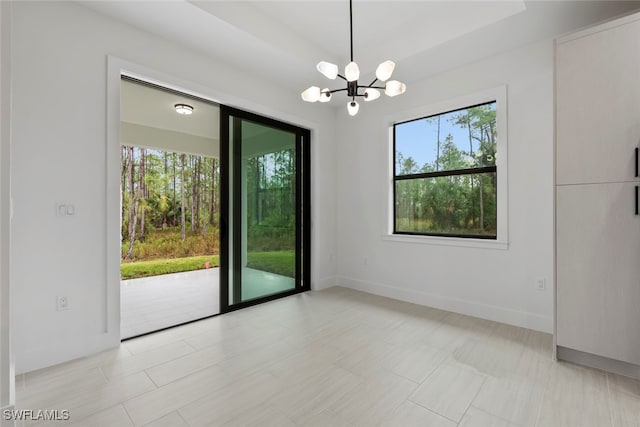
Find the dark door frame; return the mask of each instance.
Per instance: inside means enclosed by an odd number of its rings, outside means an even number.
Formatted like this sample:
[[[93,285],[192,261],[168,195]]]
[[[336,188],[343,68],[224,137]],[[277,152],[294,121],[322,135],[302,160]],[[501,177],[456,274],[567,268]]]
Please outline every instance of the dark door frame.
[[[311,244],[310,161],[310,130],[256,114],[220,104],[220,201],[221,205],[220,224],[220,311],[224,313],[303,292],[310,290]],[[229,246],[231,238],[239,242],[241,227],[234,227],[234,237],[229,234],[231,198],[233,188],[240,188],[240,174],[235,172],[232,178],[230,160],[236,165],[241,156],[240,147],[240,124],[242,120],[249,121],[296,134],[296,285],[294,289],[246,301],[229,304],[229,272],[231,257]],[[234,295],[239,295],[241,283],[237,280],[239,263],[234,263]],[[233,214],[241,211],[241,199],[237,197],[233,199]],[[240,245],[234,245],[233,259],[237,260],[240,255]],[[233,142],[230,138],[230,123],[233,119]]]

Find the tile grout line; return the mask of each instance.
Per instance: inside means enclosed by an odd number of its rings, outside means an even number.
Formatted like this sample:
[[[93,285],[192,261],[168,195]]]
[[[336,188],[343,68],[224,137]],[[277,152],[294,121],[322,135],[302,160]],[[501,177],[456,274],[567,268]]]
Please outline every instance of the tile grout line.
[[[144,372],[145,375],[151,382],[156,388],[154,389],[156,390],[162,387],[158,385],[149,374],[147,371],[147,369],[145,369],[141,372]]]
[[[457,422],[454,420],[442,414],[423,405],[418,402],[416,402],[407,398],[406,400],[413,404],[414,404],[426,410],[454,423],[454,424],[458,425],[461,421]]]
[[[611,425],[613,427],[615,426],[614,422],[613,409],[611,405],[613,398],[611,391],[611,386],[610,382],[609,375],[607,372],[605,375],[607,387],[607,406],[609,410],[609,413]]]
[[[554,367],[554,363],[559,363],[552,360],[551,365],[549,369],[549,373],[547,374],[547,378],[545,382],[545,385],[543,395],[537,412],[536,419],[534,425],[534,427],[538,427],[539,421],[540,423],[540,418],[545,400],[547,396],[548,391],[552,373]]]
[[[108,379],[103,369],[103,366],[98,366],[98,369],[102,375],[106,383],[109,383],[110,381],[109,377]]]
[[[126,408],[123,401],[119,405],[119,406],[123,406],[122,407],[125,412],[131,423],[131,425],[135,427],[135,424],[129,412]]]
[[[474,396],[471,400],[460,420],[457,424],[459,426],[462,422],[468,413],[469,409],[473,406],[473,403],[477,398],[482,389],[485,385],[487,380],[487,377],[483,375],[483,381],[481,385],[478,389],[478,390]]]
[[[193,352],[187,354],[192,354],[194,352],[200,351],[199,350],[189,343],[184,338],[178,341],[181,342],[182,342],[192,349],[193,349]]]
[[[131,372],[119,373],[107,378],[109,381],[109,378],[124,377],[140,373],[152,368],[156,367],[189,355],[194,353],[198,350],[194,350],[184,354],[179,355],[167,360],[154,362],[148,366],[135,370]],[[176,346],[177,344],[181,343],[192,349],[193,347],[187,343],[182,341],[177,341],[161,347],[149,350],[149,352],[154,352],[158,351],[164,347]],[[144,355],[145,351],[131,356],[132,357]],[[106,365],[100,365],[100,368],[104,367]]]
[[[175,379],[165,384],[160,385],[156,385],[155,381],[151,377],[147,372],[147,369],[153,368],[162,365],[156,365],[146,369],[143,371],[154,385],[157,389],[161,389],[164,387],[168,386],[186,378],[187,377],[200,372],[211,368],[216,366],[221,368],[220,363],[221,362],[217,362],[213,364],[196,370],[184,376]],[[143,394],[153,391],[151,390],[144,393]],[[168,363],[172,361],[168,361],[164,363]],[[134,397],[141,396],[139,395]],[[185,356],[180,356],[183,357]],[[173,359],[176,360],[178,359]]]
[[[640,378],[630,377],[629,377],[622,375],[622,377],[629,379],[635,382],[638,382],[638,391],[637,393],[633,391],[627,390],[623,388],[617,388],[613,387],[613,384],[611,384],[610,391],[624,394],[624,395],[632,397],[636,399],[640,399]],[[608,373],[607,372],[607,376],[612,375],[616,375],[618,374]]]
[[[519,426],[520,424],[496,414],[488,411],[484,409],[478,408],[472,404],[468,406],[470,407],[469,408],[473,407],[476,411],[482,412],[486,414],[496,418],[509,424]]]
[[[180,408],[179,408],[175,410],[175,412],[182,421],[183,419],[184,424],[187,426],[192,426],[188,422],[184,417],[180,411]]]
[[[436,412],[435,411],[425,407],[424,406],[412,401],[407,398],[405,401],[411,404],[413,404],[429,412],[452,422],[456,424],[457,425],[459,424],[447,417]]]

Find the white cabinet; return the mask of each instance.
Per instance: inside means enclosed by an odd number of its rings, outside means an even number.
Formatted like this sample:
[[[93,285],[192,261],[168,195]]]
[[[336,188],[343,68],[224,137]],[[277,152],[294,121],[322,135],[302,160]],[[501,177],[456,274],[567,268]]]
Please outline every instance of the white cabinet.
[[[640,365],[640,217],[635,215],[635,183],[606,183],[602,184],[558,186],[557,191],[557,342],[561,346]]]
[[[558,41],[556,52],[556,340],[557,346],[640,366],[640,216],[636,214],[636,186],[640,186],[640,179],[635,177],[635,148],[640,146],[640,15],[635,15]]]
[[[556,184],[567,184],[629,181],[635,174],[634,148],[640,143],[640,20],[562,43],[557,45],[556,60],[556,97],[557,167]]]

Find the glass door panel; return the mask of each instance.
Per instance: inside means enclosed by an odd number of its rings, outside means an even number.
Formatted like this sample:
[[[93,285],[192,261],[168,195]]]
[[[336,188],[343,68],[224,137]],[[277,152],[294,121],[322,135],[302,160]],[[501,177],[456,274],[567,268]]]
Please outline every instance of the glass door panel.
[[[309,131],[259,116],[225,107],[223,111],[222,143],[226,148],[222,156],[227,159],[223,172],[229,180],[222,185],[228,188],[228,205],[222,209],[227,212],[223,246],[228,248],[228,259],[222,261],[222,269],[227,271],[222,286],[226,285],[222,305],[228,310],[254,304],[309,289],[308,266],[303,263],[309,256],[303,253],[309,248],[308,211],[305,207],[308,199],[308,149]]]

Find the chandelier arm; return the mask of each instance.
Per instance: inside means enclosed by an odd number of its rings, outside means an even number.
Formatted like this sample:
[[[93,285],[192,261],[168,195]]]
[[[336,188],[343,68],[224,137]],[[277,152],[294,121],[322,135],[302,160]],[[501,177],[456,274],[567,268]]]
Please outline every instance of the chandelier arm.
[[[342,76],[344,75],[338,74],[337,73],[337,77],[339,77],[344,80],[347,81],[346,77]]]
[[[372,87],[372,85],[376,83],[378,80],[376,77],[367,87]]]
[[[329,91],[329,93],[332,93],[330,94],[342,91],[346,91],[349,89],[345,88],[342,88],[344,89],[338,89]]]
[[[370,86],[372,85],[367,86],[363,86],[359,85],[358,88],[368,88],[381,89],[385,89],[385,87],[381,86]]]

